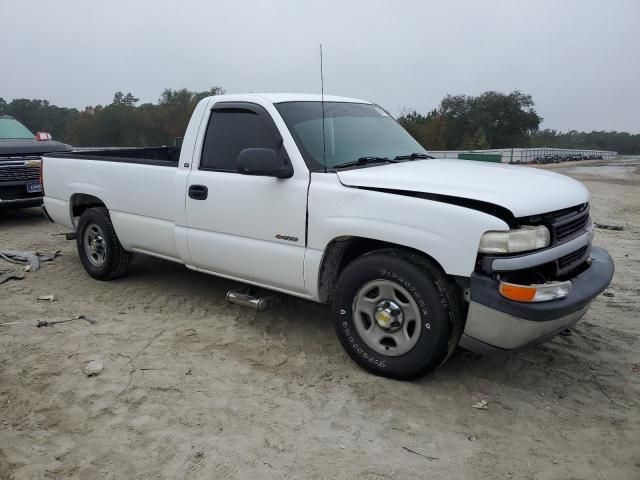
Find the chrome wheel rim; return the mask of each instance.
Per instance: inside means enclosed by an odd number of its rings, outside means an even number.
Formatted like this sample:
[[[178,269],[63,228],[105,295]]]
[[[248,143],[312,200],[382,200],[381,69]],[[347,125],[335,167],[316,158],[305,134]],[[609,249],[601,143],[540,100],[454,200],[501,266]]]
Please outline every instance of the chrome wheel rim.
[[[408,353],[416,344],[420,336],[421,328],[420,308],[408,291],[396,283],[386,280],[379,279],[367,283],[358,290],[353,302],[353,321],[360,336],[367,345],[376,352],[386,356],[399,356]]]
[[[99,267],[103,265],[106,259],[106,243],[102,229],[96,224],[91,223],[87,227],[84,233],[83,244],[86,255],[90,263],[95,267]]]

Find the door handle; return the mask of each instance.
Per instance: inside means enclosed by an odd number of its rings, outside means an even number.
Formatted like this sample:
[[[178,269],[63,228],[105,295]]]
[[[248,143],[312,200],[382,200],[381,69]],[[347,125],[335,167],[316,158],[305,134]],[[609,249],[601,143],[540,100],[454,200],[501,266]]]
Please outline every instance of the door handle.
[[[207,199],[208,195],[208,188],[203,185],[190,185],[188,191],[189,197],[195,200],[203,200]]]

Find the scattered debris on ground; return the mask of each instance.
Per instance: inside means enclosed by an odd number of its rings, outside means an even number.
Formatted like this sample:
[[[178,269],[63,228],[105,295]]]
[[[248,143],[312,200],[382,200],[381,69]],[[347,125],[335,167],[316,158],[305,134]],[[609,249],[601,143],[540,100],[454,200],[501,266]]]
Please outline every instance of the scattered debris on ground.
[[[402,446],[403,449],[411,453],[418,455],[431,461],[439,460],[439,457],[436,457],[430,456],[407,447],[406,446]]]
[[[596,228],[609,230],[616,231],[623,231],[624,227],[620,225],[613,225],[605,224],[594,222],[594,225]]]
[[[13,279],[20,280],[24,278],[24,274],[16,271],[17,270],[0,270],[0,284],[2,284],[6,282],[11,279]]]
[[[90,377],[99,375],[103,371],[104,367],[103,363],[96,360],[92,360],[83,367],[83,373]]]
[[[133,374],[138,370],[138,366],[136,365],[136,361],[141,354],[161,335],[165,332],[165,328],[162,328],[145,344],[143,348],[136,353],[133,357],[122,354],[118,354],[128,359],[128,363],[132,367],[129,373],[129,379],[127,384],[124,388],[118,395],[125,393],[130,386],[133,380]]]
[[[488,409],[488,403],[486,400],[482,399],[482,400],[477,401],[472,404],[472,407],[477,409],[481,409],[485,410]]]
[[[45,320],[39,320],[35,326],[39,328],[52,326],[57,324],[64,323],[76,320],[84,320],[92,324],[96,324],[97,322],[96,320],[89,318],[84,315],[79,315],[68,319],[47,321]]]
[[[31,268],[27,271],[36,271],[40,268],[42,263],[52,261],[60,254],[60,249],[51,254],[43,254],[38,252],[6,250],[0,250],[0,258],[1,258],[11,263],[18,264],[26,264]]]
[[[52,294],[48,295],[42,295],[37,297],[37,300],[47,301],[52,302],[57,300],[57,298]]]

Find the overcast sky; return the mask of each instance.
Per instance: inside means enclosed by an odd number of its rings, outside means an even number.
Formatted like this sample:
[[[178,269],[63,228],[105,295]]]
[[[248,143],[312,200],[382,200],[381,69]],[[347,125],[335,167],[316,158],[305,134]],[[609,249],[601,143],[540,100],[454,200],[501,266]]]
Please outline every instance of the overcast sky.
[[[109,103],[115,90],[130,91],[145,102],[155,102],[165,87],[201,90],[220,85],[230,92],[320,92],[318,44],[323,43],[325,60],[325,92],[373,100],[396,114],[407,108],[427,113],[448,93],[475,95],[487,90],[509,91],[517,89],[532,95],[539,114],[544,117],[543,128],[640,132],[640,0],[446,0],[430,1],[323,0],[216,1],[196,0],[41,0],[0,0],[0,98],[45,98],[58,105],[79,107]]]

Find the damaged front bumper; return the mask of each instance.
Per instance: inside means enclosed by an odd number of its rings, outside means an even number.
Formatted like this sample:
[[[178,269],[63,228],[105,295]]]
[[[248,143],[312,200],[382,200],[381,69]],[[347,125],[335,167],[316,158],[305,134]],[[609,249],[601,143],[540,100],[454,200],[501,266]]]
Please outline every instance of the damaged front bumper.
[[[613,262],[606,250],[598,247],[592,247],[588,260],[589,266],[572,279],[572,292],[565,298],[537,303],[521,303],[504,298],[498,291],[498,282],[491,277],[477,273],[473,273],[470,280],[470,301],[465,330],[460,342],[461,347],[479,353],[485,353],[489,351],[518,349],[532,344],[539,343],[553,337],[563,330],[572,326],[584,315],[592,301],[607,288],[611,281],[614,270]]]

